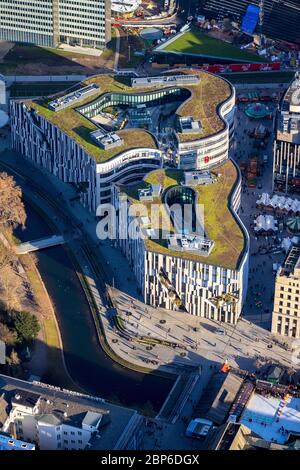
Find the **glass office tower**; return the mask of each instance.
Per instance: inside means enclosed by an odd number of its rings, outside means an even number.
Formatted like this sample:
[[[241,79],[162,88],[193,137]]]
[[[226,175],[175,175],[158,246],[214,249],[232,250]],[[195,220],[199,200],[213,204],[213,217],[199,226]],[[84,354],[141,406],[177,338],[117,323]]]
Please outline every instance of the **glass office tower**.
[[[100,48],[104,48],[106,44],[111,38],[111,0],[2,0],[0,14],[0,40],[33,44],[46,47],[55,47],[60,43],[64,43],[73,45]]]

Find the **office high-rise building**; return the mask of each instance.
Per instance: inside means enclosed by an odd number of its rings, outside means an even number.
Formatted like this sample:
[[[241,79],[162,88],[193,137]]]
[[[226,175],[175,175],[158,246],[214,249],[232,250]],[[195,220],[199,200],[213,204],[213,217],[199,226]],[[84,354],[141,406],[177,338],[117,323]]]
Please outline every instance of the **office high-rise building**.
[[[276,116],[276,126],[274,146],[273,179],[273,187],[275,191],[280,191],[285,193],[296,192],[300,192],[300,98],[300,76],[297,72],[295,78],[283,97],[282,101]]]
[[[105,47],[106,43],[110,41],[111,35],[111,4],[110,0],[42,0],[2,0],[0,14],[0,40],[33,44],[46,47],[56,47],[59,43],[100,48]]]
[[[290,251],[283,265],[279,270],[276,277],[274,299],[274,305],[272,317],[272,333],[296,338],[300,338],[300,311],[299,307],[300,303],[300,246],[293,246]]]
[[[59,41],[65,43],[69,43],[76,45],[103,48],[111,38],[111,0],[54,0],[54,4],[58,4],[58,19]],[[54,14],[54,25],[55,23],[55,12]]]

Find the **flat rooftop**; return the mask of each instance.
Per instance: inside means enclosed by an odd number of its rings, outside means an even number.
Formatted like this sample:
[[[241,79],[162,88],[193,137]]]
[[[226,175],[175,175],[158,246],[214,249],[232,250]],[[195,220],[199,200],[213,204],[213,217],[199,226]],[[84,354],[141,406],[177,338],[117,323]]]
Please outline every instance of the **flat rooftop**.
[[[75,426],[81,426],[82,421],[86,418],[87,412],[91,412],[105,416],[109,416],[109,421],[104,427],[100,427],[101,439],[95,439],[92,443],[92,449],[113,449],[133,416],[136,415],[136,411],[120,406],[111,404],[99,398],[81,396],[71,392],[58,389],[46,385],[36,384],[6,376],[0,374],[0,398],[2,395],[6,402],[10,405],[16,394],[22,395],[22,403],[26,404],[29,397],[31,403],[39,399],[39,411],[37,415],[43,419],[51,419],[51,423],[62,421],[66,421]],[[58,410],[67,413],[67,417],[58,414]]]
[[[267,441],[272,441],[282,445],[287,442],[290,433],[300,434],[300,398],[289,398],[285,400],[279,398],[263,396],[255,392],[254,394],[250,399],[240,421],[246,426],[258,435]]]
[[[288,277],[292,274],[294,274],[295,269],[299,269],[300,259],[300,246],[292,246],[292,247],[287,256],[280,271],[280,276],[284,276]]]
[[[154,240],[149,238],[145,239],[146,248],[151,251],[182,258],[225,267],[232,269],[237,269],[246,244],[244,233],[236,218],[233,214],[229,207],[231,194],[232,190],[237,179],[237,169],[229,159],[227,162],[215,169],[215,173],[219,175],[217,181],[212,184],[206,185],[193,185],[193,189],[198,192],[198,204],[204,204],[204,227],[208,238],[214,242],[214,246],[209,256],[202,256],[198,253],[189,251],[179,252],[168,247],[167,240],[163,238],[163,227],[168,226],[170,218],[162,205],[160,222],[158,226],[151,225],[152,229],[159,231],[160,237]],[[152,203],[161,204],[166,189],[184,183],[184,172],[180,170],[161,170],[152,171],[145,177],[143,181],[133,186],[120,185],[121,192],[125,193],[132,203],[139,203],[138,189],[146,188],[153,184],[161,185],[162,189],[162,195],[145,204],[149,209],[149,216]]]
[[[60,94],[53,97],[34,100],[20,100],[29,108],[36,110],[39,114],[59,128],[73,139],[98,163],[105,162],[126,150],[147,147],[157,149],[156,139],[147,131],[140,129],[125,130],[117,133],[124,139],[124,145],[117,148],[106,150],[100,148],[93,140],[89,133],[97,130],[97,126],[86,117],[79,113],[76,109],[96,100],[101,96],[111,92],[129,94],[138,94],[173,87],[186,89],[191,92],[191,98],[186,100],[177,110],[178,117],[189,117],[201,122],[201,129],[191,135],[181,133],[177,134],[179,141],[191,141],[209,136],[217,133],[225,128],[225,123],[218,113],[218,108],[220,104],[229,99],[233,92],[232,86],[226,80],[203,71],[190,71],[187,75],[193,74],[198,76],[199,80],[194,83],[172,85],[169,81],[159,86],[133,88],[129,77],[119,77],[111,75],[100,75],[86,80],[80,84],[84,87],[93,84],[99,88],[92,96],[82,100],[78,103],[56,112],[49,108],[49,103],[65,94]]]
[[[18,450],[22,451],[27,450],[35,450],[35,445],[27,442],[12,438],[12,437],[0,433],[0,451],[5,450],[3,451],[8,451],[12,450],[13,451]]]

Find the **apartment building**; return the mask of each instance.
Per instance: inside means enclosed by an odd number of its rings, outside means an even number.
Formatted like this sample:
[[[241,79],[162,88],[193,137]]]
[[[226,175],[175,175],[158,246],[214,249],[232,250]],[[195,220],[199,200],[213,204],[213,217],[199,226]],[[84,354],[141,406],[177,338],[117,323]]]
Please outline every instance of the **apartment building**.
[[[10,434],[13,438],[35,444],[39,450],[110,450],[133,450],[139,448],[141,439],[144,420],[136,411],[108,403],[103,399],[65,390],[38,382],[33,383],[0,375],[0,429],[3,433]]]
[[[284,263],[277,273],[275,284],[274,303],[272,318],[272,333],[296,338],[300,338],[300,246],[293,246],[288,254]]]
[[[273,190],[287,193],[300,191],[300,98],[300,74],[297,72],[293,81],[283,97],[282,101],[276,115],[276,125],[274,147],[273,174]]]
[[[43,0],[42,2],[38,0],[2,0],[0,14],[0,40],[33,44],[45,47],[57,47],[60,43],[97,48],[104,48],[111,38],[111,5],[110,0]]]

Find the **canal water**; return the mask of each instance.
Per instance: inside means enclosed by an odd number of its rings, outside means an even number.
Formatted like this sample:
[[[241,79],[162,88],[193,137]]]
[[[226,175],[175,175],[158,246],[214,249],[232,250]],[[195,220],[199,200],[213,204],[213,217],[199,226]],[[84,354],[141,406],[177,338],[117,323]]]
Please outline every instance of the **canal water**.
[[[62,337],[66,366],[73,380],[88,392],[112,401],[117,401],[125,405],[137,408],[159,410],[172,386],[173,381],[150,374],[142,374],[123,368],[110,359],[101,348],[98,341],[93,320],[88,304],[72,263],[65,248],[61,247],[54,247],[35,253],[38,263],[38,268],[54,306]],[[51,231],[45,220],[33,207],[26,203],[27,220],[25,230],[17,230],[16,234],[21,241],[26,241],[50,235]]]

